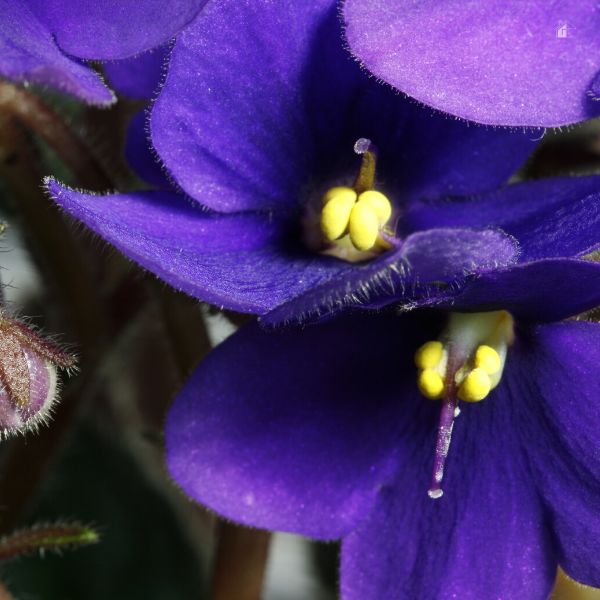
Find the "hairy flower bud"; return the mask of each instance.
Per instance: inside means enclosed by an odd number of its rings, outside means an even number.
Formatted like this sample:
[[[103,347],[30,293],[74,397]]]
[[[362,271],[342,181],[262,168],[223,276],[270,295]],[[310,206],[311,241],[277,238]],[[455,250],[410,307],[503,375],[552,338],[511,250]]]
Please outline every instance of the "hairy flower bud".
[[[13,433],[36,429],[39,423],[46,421],[56,398],[57,383],[56,366],[68,369],[74,366],[75,361],[73,357],[62,350],[52,342],[43,338],[23,322],[7,317],[0,311],[0,435],[8,436]]]

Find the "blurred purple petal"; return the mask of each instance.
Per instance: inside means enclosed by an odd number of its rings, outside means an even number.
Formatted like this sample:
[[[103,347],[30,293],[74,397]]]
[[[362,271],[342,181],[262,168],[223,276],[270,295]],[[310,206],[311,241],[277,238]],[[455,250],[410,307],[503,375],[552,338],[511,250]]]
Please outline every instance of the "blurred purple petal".
[[[420,298],[409,304],[407,308],[430,306],[452,310],[479,312],[499,310],[506,310],[519,319],[535,322],[550,322],[568,318],[596,307],[600,304],[600,263],[563,258],[543,260],[495,269],[468,277],[456,293]]]
[[[164,44],[156,48],[133,57],[117,61],[108,62],[104,66],[104,71],[112,88],[121,94],[135,100],[150,100],[158,93],[159,85],[164,77],[170,51],[170,44]]]
[[[275,308],[261,318],[261,323],[270,324],[293,320],[303,321],[349,306],[372,308],[410,297],[413,287],[430,285],[436,291],[441,280],[454,279],[482,270],[509,264],[516,259],[518,248],[514,240],[497,231],[478,231],[455,229],[434,229],[416,233],[408,237],[399,248],[388,252],[372,262],[356,266],[350,271],[343,271],[338,276],[311,288],[297,297]]]
[[[600,114],[600,105],[589,98],[590,84],[600,70],[600,11],[593,0],[548,3],[544,0],[534,0],[526,3],[508,0],[493,3],[461,0],[409,2],[405,0],[346,0],[344,7],[347,40],[353,53],[370,72],[394,87],[428,105],[461,118],[493,125],[553,127],[590,119]]]
[[[167,461],[170,472],[187,494],[228,517],[249,525],[285,530],[330,540],[346,535],[369,513],[380,486],[388,480],[396,462],[395,449],[400,429],[408,416],[401,400],[407,386],[415,389],[412,359],[415,344],[426,340],[432,325],[400,318],[382,316],[348,322],[342,320],[306,329],[296,329],[276,334],[267,334],[252,322],[222,344],[201,363],[173,404],[166,423]],[[410,344],[396,342],[411,338]]]
[[[10,80],[18,82],[30,82],[49,86],[65,93],[75,95],[90,103],[104,105],[112,103],[115,99],[112,93],[93,70],[79,61],[67,57],[57,46],[50,31],[39,15],[25,3],[14,0],[0,0],[0,11],[3,16],[0,25],[0,75]]]
[[[430,482],[439,405],[415,393],[410,402],[408,389],[402,394],[402,409],[412,415],[398,432],[399,464],[395,478],[382,486],[372,513],[344,542],[342,547],[341,590],[344,600],[391,598],[402,600],[426,599],[431,600],[496,600],[500,598],[546,599],[549,595],[556,575],[556,563],[552,553],[550,531],[543,525],[545,516],[527,466],[526,456],[513,424],[514,414],[521,404],[502,383],[487,399],[477,404],[460,403],[461,413],[455,421],[446,471],[443,497],[433,501],[426,493]],[[538,433],[533,427],[526,442]]]
[[[413,103],[365,75],[343,47],[336,2],[321,0],[309,4],[263,3],[222,2],[209,4],[196,22],[179,36],[171,57],[168,77],[152,110],[150,126],[153,144],[181,188],[201,203],[221,212],[267,208],[294,209],[304,202],[308,185],[313,186],[356,170],[353,144],[363,136],[373,140],[380,150],[379,177],[391,191],[398,207],[420,196],[482,192],[504,184],[535,146],[530,134],[471,126]],[[222,40],[235,37],[236,44],[222,44]]]
[[[245,213],[226,215],[212,213],[194,205],[183,196],[170,192],[141,192],[103,196],[85,194],[64,188],[49,179],[47,186],[50,193],[58,204],[128,256],[177,289],[217,305],[245,312],[260,313],[348,268],[347,263],[333,258],[316,255],[282,239],[289,225],[286,221],[260,213]]]
[[[127,136],[125,151],[125,155],[129,164],[139,177],[151,185],[159,189],[179,191],[171,182],[164,168],[160,162],[149,141],[147,130],[147,114],[145,109],[135,114],[130,121]]]
[[[518,240],[521,253],[519,258],[521,262],[543,258],[585,255],[600,247],[600,176],[556,178],[511,185],[478,197],[453,198],[413,205],[398,223],[407,232],[434,227],[471,227],[476,228],[497,227]]]
[[[522,398],[522,404],[515,413],[518,417],[518,433],[528,451],[533,479],[547,508],[554,533],[554,546],[558,561],[567,574],[582,583],[600,588],[600,566],[597,559],[600,554],[600,455],[598,451],[600,398],[600,375],[598,369],[600,358],[600,327],[597,323],[581,322],[569,322],[540,327],[522,336],[523,350],[507,374],[515,394]],[[528,443],[535,433],[535,443]]]
[[[106,60],[126,58],[155,47],[171,39],[194,20],[208,0],[104,0],[100,2],[76,2],[72,0],[27,0],[28,4],[44,23],[55,38],[59,47],[66,53],[80,58],[94,60]]]

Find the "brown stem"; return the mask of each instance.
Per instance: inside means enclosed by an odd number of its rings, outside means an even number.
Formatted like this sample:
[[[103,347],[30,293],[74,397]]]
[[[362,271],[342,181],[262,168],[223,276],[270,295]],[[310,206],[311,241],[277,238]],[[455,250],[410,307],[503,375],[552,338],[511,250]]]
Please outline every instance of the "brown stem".
[[[89,348],[94,346],[104,333],[100,316],[104,311],[97,285],[82,254],[80,244],[59,212],[41,188],[41,176],[36,159],[25,136],[12,118],[0,112],[0,177],[14,200],[24,220],[27,232],[32,238],[32,248],[46,275],[56,298],[60,300],[61,305],[68,307],[68,316],[61,325],[69,334],[69,341],[76,341]]]
[[[79,184],[89,190],[104,190],[114,187],[111,180],[86,146],[63,121],[61,117],[30,93],[4,81],[0,81],[0,112],[16,119],[47,142],[58,154],[65,163],[73,172]]]
[[[2,583],[0,581],[0,600],[14,600],[14,598]]]
[[[218,524],[218,540],[213,571],[213,576],[209,600],[259,600],[261,596],[270,539],[271,535],[268,531],[243,527],[221,520]]]

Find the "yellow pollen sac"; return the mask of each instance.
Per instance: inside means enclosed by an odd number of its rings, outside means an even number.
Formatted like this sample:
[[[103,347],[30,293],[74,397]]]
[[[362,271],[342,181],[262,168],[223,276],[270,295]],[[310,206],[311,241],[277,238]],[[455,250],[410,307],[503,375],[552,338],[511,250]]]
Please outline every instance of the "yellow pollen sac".
[[[420,392],[426,397],[433,400],[440,399],[443,395],[445,387],[444,381],[439,374],[430,369],[426,369],[420,373],[417,382]]]
[[[353,190],[349,190],[354,193],[354,197],[344,193],[330,199],[324,207],[322,211],[320,223],[321,229],[325,237],[331,241],[337,239],[343,235],[346,231],[355,202],[356,195]]]
[[[437,365],[441,361],[443,353],[443,347],[441,342],[437,341],[429,341],[422,346],[416,351],[414,359],[417,367],[422,370],[431,369]]]
[[[385,225],[390,218],[392,213],[391,204],[385,195],[375,190],[370,190],[362,193],[358,198],[358,202],[367,202],[373,209],[378,219],[379,227]]]
[[[371,206],[367,202],[359,201],[353,207],[350,215],[349,228],[350,238],[355,248],[360,251],[365,251],[370,249],[374,246],[378,236],[379,226],[377,215]]]
[[[329,202],[335,198],[340,197],[346,197],[351,198],[355,202],[357,198],[357,195],[355,190],[349,187],[343,186],[338,186],[330,189],[323,195],[322,200],[322,205],[325,206]]]
[[[482,368],[474,368],[464,380],[458,391],[458,398],[468,402],[477,402],[485,398],[490,393],[490,380],[488,375]]]
[[[485,345],[480,345],[477,350],[474,357],[474,361],[475,367],[481,369],[490,375],[498,371],[501,366],[501,361],[498,352],[489,346]]]

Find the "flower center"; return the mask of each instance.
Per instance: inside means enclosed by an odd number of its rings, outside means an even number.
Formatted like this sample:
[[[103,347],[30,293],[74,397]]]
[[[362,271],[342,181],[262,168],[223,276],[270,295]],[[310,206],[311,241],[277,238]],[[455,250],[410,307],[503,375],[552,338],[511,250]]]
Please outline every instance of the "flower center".
[[[361,137],[354,146],[355,153],[362,155],[362,163],[352,187],[346,186],[336,186],[327,190],[320,199],[318,219],[308,219],[307,226],[311,228],[310,235],[305,235],[305,239],[310,247],[324,254],[331,254],[352,262],[370,259],[394,247],[386,238],[393,233],[385,227],[392,215],[392,205],[385,195],[373,189],[375,180],[377,157],[377,147],[369,140]]]
[[[432,486],[428,493],[431,498],[438,498],[442,496],[441,484],[450,443],[454,419],[459,414],[458,401],[480,402],[497,386],[501,379],[508,349],[514,339],[514,320],[508,311],[494,311],[496,312],[468,314],[452,313],[449,324],[438,340],[428,342],[419,348],[415,355],[415,363],[419,369],[418,386],[422,394],[430,399],[443,399],[436,449]]]

